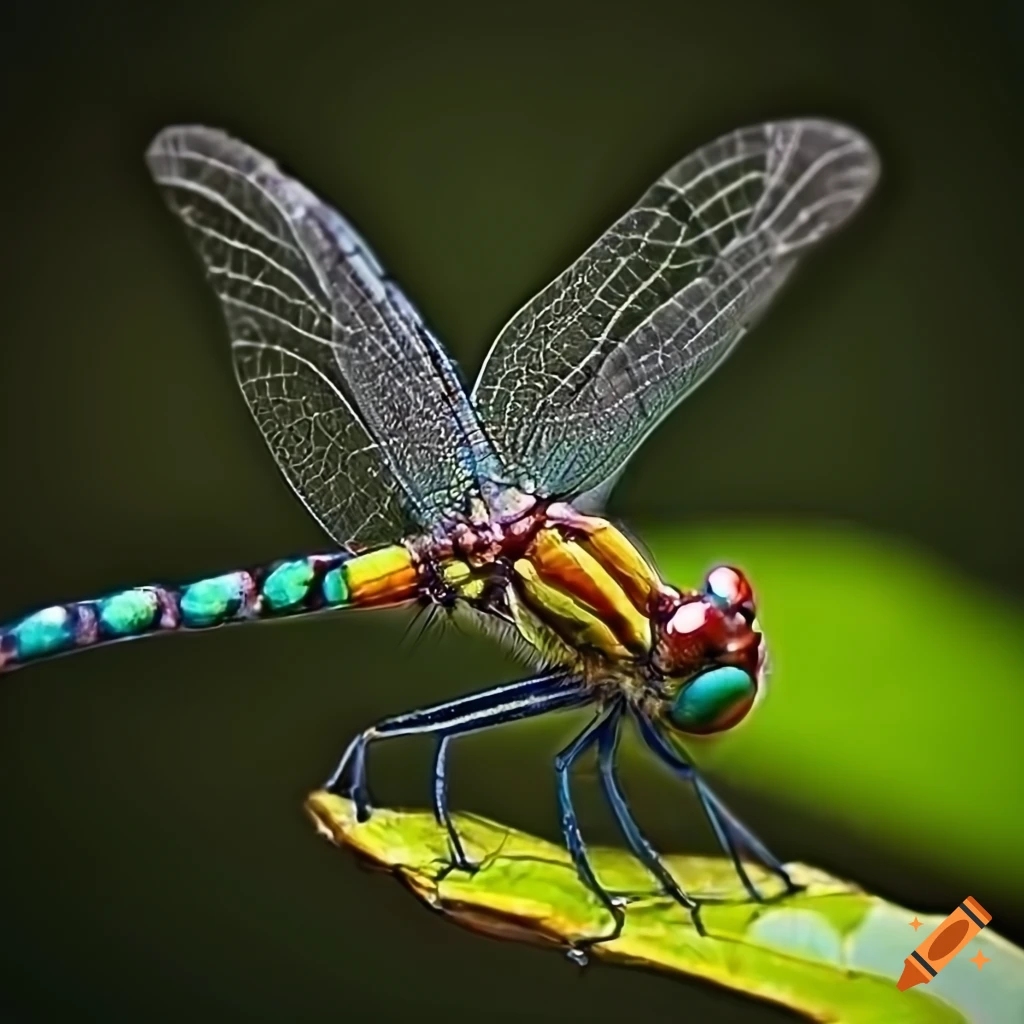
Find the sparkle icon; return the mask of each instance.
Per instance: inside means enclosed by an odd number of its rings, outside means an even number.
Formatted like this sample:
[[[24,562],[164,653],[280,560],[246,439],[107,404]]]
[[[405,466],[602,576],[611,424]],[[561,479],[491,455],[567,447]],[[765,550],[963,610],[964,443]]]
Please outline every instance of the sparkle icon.
[[[910,922],[910,926],[916,931],[922,926],[922,921],[921,923],[915,915],[914,920]]]
[[[975,957],[971,958],[970,962],[975,963],[980,971],[984,964],[990,962],[990,958],[986,957],[980,948],[979,949]]]

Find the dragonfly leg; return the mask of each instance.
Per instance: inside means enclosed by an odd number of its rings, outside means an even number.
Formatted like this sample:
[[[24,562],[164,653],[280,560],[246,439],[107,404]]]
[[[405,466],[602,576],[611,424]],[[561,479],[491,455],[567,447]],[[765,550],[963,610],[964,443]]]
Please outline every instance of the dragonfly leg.
[[[437,745],[434,762],[434,807],[436,820],[445,827],[447,832],[452,855],[452,864],[454,868],[469,872],[477,871],[478,865],[468,859],[450,812],[447,785],[447,751],[452,735],[443,735]]]
[[[681,756],[648,719],[641,715],[635,715],[642,737],[650,749],[676,774],[693,785],[704,812],[721,846],[730,857],[741,882],[752,899],[764,903],[764,897],[750,879],[739,855],[737,840],[782,880],[788,893],[800,892],[802,888],[794,883],[783,865],[723,804],[692,765]]]
[[[625,919],[621,904],[608,893],[599,882],[591,864],[581,833],[572,800],[570,786],[570,772],[573,765],[598,739],[602,730],[611,719],[622,714],[619,704],[613,704],[598,713],[583,731],[564,749],[555,757],[555,768],[557,776],[557,792],[563,837],[581,880],[601,901],[613,918],[613,927],[609,934],[586,940],[578,944],[581,948],[616,939],[621,933]],[[578,962],[585,963],[585,957]]]
[[[355,802],[358,820],[365,822],[371,811],[366,768],[367,749],[370,743],[381,739],[417,735],[435,735],[441,739],[477,731],[556,710],[584,705],[593,701],[592,691],[583,682],[566,677],[564,671],[559,670],[384,719],[356,736],[349,745],[335,771],[325,785],[326,790],[347,795]],[[435,765],[435,806],[438,799],[438,770],[441,776],[440,794],[450,838],[456,834],[447,811],[444,759],[439,766]]]
[[[676,881],[653,846],[637,825],[618,780],[615,763],[622,716],[616,716],[605,722],[598,739],[598,762],[601,784],[616,819],[631,849],[663,886],[666,893],[679,902],[691,915],[696,930],[702,937],[706,934],[700,915],[700,906],[698,901],[688,895]]]

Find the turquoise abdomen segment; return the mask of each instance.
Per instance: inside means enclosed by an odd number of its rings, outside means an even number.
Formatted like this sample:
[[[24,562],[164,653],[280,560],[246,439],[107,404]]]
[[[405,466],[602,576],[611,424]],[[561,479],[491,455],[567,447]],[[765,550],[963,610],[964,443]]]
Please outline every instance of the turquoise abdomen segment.
[[[75,643],[77,622],[73,610],[60,606],[53,606],[39,611],[23,619],[11,629],[12,647],[19,658],[26,659],[57,652],[71,648]]]
[[[99,629],[106,635],[112,637],[127,637],[147,631],[155,626],[161,607],[158,589],[149,587],[129,590],[114,594],[97,602]]]
[[[235,572],[196,582],[187,586],[182,592],[179,603],[181,626],[185,628],[205,628],[218,625],[231,620],[245,607],[253,603],[252,599],[257,585],[249,572]]]
[[[307,555],[198,580],[179,587],[153,585],[130,588],[97,599],[52,606],[35,612],[0,629],[0,672],[46,657],[86,647],[163,632],[211,628],[238,622],[311,613],[322,609],[402,603],[418,596],[418,576],[409,551],[399,544],[357,555],[346,552]]]
[[[336,606],[345,605],[349,600],[349,590],[343,565],[330,570],[325,574],[322,585],[323,599],[328,606]]]
[[[315,566],[308,557],[282,563],[269,573],[263,585],[263,597],[269,607],[275,610],[281,610],[294,607],[306,599],[316,574]]]

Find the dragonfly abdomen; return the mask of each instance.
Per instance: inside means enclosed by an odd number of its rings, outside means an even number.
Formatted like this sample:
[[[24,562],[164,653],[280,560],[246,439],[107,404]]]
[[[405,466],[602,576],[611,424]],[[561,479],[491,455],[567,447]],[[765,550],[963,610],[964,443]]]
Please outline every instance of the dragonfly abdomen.
[[[328,609],[390,606],[414,600],[419,592],[419,578],[410,552],[401,545],[392,545],[356,555],[346,552],[308,555],[218,575],[180,586],[146,585],[125,589],[98,598],[55,605],[39,610],[0,628],[0,673],[23,665],[73,651],[129,639],[173,631],[207,629],[235,623],[308,614]]]

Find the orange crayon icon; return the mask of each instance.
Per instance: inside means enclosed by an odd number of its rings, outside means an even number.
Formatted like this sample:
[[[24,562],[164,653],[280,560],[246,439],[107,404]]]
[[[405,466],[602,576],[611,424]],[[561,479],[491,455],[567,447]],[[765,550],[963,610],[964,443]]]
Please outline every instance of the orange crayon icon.
[[[968,897],[906,958],[904,969],[897,983],[898,990],[904,991],[922,983],[928,984],[993,918],[973,897]]]

